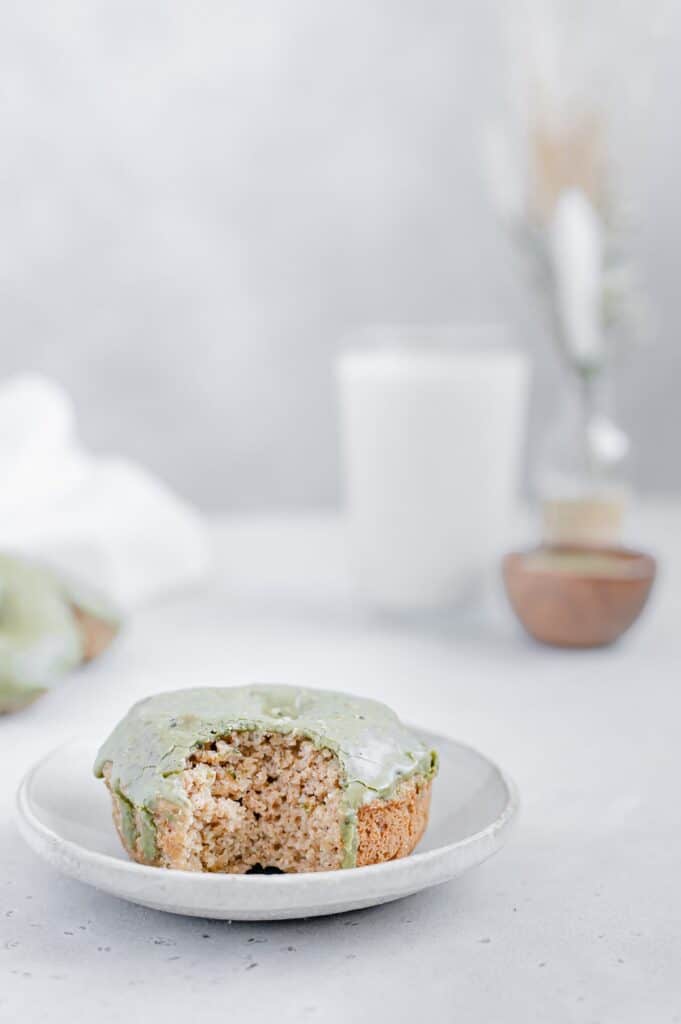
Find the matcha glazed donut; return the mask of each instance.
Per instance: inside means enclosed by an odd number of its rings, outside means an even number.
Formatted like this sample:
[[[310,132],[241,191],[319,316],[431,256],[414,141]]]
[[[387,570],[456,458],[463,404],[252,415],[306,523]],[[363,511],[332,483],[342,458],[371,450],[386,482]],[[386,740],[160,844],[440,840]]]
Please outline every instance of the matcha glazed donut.
[[[291,687],[255,685],[230,688],[197,688],[156,695],[136,704],[116,727],[97,755],[94,774],[105,779],[112,798],[114,821],[125,849],[137,862],[192,871],[243,873],[251,871],[304,872],[361,866],[407,855],[417,844],[427,826],[432,778],[437,772],[437,756],[382,703],[341,693]]]
[[[106,607],[101,600],[63,582],[50,570],[18,557],[0,553],[0,713],[12,712],[26,706],[42,694],[62,676],[100,653],[110,644],[119,628],[119,623],[114,612]]]

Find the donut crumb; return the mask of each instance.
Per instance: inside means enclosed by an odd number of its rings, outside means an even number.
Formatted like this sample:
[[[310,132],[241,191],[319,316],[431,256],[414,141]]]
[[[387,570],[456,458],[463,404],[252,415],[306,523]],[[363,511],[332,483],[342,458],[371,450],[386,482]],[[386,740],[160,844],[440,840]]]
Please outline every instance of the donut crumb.
[[[252,732],[232,733],[194,751],[181,777],[190,805],[189,811],[170,813],[167,805],[157,812],[157,845],[163,866],[196,871],[242,873],[304,872],[336,869],[342,864],[343,848],[340,823],[342,793],[338,761],[332,751],[317,748],[310,740],[295,735]]]

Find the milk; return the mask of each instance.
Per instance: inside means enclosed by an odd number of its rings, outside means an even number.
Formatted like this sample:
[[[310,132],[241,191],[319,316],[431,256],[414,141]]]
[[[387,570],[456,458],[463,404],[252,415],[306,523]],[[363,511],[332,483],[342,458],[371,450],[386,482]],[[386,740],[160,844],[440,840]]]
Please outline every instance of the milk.
[[[350,558],[357,583],[366,600],[387,609],[429,609],[459,602],[477,583],[503,550],[513,516],[523,439],[528,383],[528,362],[521,352],[503,343],[499,330],[459,327],[450,329],[381,330],[380,344],[351,347],[340,356],[337,365]]]

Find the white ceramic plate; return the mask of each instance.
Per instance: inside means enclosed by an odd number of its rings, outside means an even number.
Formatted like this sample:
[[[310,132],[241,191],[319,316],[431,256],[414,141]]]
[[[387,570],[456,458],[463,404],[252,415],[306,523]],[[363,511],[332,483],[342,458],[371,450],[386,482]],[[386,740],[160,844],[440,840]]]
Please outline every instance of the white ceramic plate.
[[[18,816],[21,833],[34,851],[61,872],[105,892],[157,910],[216,919],[249,920],[282,919],[324,915],[371,906],[396,899],[449,880],[485,860],[503,846],[519,807],[515,788],[496,766],[475,750],[447,738],[424,733],[425,740],[439,751],[442,766],[433,786],[433,803],[429,828],[417,852],[406,858],[374,866],[329,872],[260,876],[191,873],[139,865],[130,861],[120,845],[111,820],[109,795],[102,782],[91,775],[95,751],[81,741],[70,742],[47,755],[29,771],[18,791]]]

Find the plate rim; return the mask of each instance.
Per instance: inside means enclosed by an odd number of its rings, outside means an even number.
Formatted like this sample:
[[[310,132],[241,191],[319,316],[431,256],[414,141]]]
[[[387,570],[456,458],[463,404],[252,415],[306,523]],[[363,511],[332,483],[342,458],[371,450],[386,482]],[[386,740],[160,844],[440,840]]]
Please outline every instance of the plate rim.
[[[264,886],[271,892],[273,888],[315,883],[319,886],[328,886],[334,880],[347,880],[349,871],[336,869],[316,872],[286,873],[279,875],[252,875],[215,872],[192,872],[143,864],[88,848],[80,843],[64,837],[41,821],[32,809],[29,794],[32,781],[45,762],[60,751],[83,741],[82,737],[73,736],[49,750],[30,766],[20,781],[15,797],[15,810],[22,838],[38,853],[26,834],[27,830],[46,845],[62,851],[75,861],[86,861],[101,868],[109,867],[119,873],[158,880],[160,876],[176,884],[220,888],[246,888],[251,891]],[[507,790],[507,801],[501,813],[482,829],[457,841],[386,862],[352,868],[350,872],[355,879],[404,872],[406,865],[426,865],[443,859],[452,853],[501,835],[508,831],[516,821],[520,810],[520,792],[513,779],[494,761],[475,747],[452,737],[417,727],[410,727],[429,740],[451,743],[484,760],[497,774]]]

